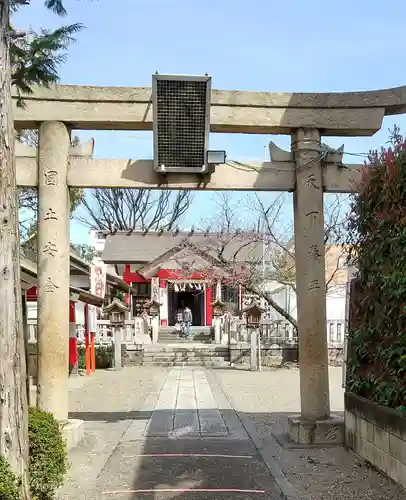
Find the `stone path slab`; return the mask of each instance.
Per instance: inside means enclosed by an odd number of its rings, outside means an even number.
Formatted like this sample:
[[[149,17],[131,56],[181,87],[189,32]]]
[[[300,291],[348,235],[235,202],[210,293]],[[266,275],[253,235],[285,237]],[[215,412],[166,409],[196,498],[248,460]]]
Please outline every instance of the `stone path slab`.
[[[154,407],[143,435],[147,437],[190,438],[225,437],[229,436],[226,423],[219,409],[218,404],[208,381],[204,370],[180,369],[173,369],[168,374]]]

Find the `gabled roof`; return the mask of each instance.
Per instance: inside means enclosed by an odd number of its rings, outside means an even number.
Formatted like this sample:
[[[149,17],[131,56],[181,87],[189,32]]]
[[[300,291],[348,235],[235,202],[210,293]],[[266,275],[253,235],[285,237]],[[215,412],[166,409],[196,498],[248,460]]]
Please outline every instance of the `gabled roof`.
[[[129,233],[119,232],[107,236],[102,258],[105,263],[114,264],[124,263],[129,264],[140,264],[153,261],[162,255],[175,248],[181,248],[187,240],[194,245],[204,246],[208,250],[213,250],[224,245],[223,255],[225,259],[243,262],[258,260],[262,257],[263,246],[260,233],[252,232],[233,233],[175,232],[161,232],[135,232]]]
[[[125,304],[115,297],[112,302],[109,304],[103,307],[103,314],[107,314],[111,312],[111,311],[128,312],[130,311],[130,308]]]

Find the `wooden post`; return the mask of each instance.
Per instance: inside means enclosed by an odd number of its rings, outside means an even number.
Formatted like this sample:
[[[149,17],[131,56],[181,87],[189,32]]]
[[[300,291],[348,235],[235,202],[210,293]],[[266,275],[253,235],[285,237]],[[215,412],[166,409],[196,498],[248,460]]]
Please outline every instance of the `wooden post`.
[[[71,300],[69,306],[69,369],[70,375],[78,375],[78,353],[77,346],[76,323],[76,306],[75,301]]]
[[[84,304],[84,318],[85,340],[85,365],[86,375],[89,376],[90,374],[91,369],[90,346],[90,338],[89,327],[89,311],[88,304]]]
[[[95,373],[96,367],[95,348],[95,332],[91,332],[91,343],[90,347],[91,365],[91,371]]]

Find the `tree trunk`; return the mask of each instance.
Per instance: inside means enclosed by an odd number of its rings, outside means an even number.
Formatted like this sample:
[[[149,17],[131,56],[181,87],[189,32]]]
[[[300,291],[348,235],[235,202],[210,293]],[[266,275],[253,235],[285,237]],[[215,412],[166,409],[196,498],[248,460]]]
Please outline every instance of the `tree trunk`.
[[[8,460],[13,470],[21,479],[21,500],[29,500],[28,481],[28,433],[25,355],[21,305],[21,295],[18,218],[14,148],[14,133],[11,96],[11,73],[8,36],[9,28],[10,0],[0,0],[0,454]]]

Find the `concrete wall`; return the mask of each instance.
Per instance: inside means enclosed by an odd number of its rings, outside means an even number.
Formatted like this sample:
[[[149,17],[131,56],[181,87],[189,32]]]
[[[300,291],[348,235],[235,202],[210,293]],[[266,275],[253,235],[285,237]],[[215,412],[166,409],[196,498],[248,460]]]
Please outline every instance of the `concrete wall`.
[[[367,461],[382,471],[394,480],[406,488],[406,416],[348,392],[345,395],[345,423],[346,445]]]

